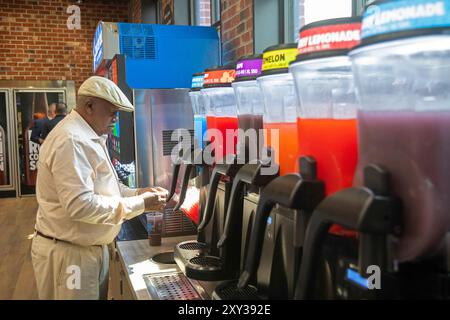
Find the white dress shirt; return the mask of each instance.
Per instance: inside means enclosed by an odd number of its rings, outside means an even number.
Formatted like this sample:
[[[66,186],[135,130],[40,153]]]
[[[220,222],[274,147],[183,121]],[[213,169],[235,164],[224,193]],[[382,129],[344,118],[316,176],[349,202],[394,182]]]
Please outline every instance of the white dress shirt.
[[[45,235],[84,246],[109,244],[114,240],[120,230],[123,219],[130,219],[144,212],[144,200],[136,195],[136,189],[131,189],[120,183],[110,160],[106,145],[106,136],[99,137],[90,126],[74,109],[48,135],[40,150],[36,190],[36,194],[39,207],[37,212],[36,229]]]

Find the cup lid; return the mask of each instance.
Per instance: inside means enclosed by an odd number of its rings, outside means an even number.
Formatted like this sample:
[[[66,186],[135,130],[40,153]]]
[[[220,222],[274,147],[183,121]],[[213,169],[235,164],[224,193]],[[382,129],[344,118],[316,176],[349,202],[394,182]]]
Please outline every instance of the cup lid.
[[[450,27],[450,0],[380,0],[372,3],[366,7],[362,20],[361,37],[361,46],[388,41],[418,36],[438,34],[448,34]]]
[[[289,63],[295,59],[298,51],[296,43],[287,43],[289,44],[284,44],[272,46],[264,50],[263,55],[263,60],[261,76],[273,75],[274,74],[287,73],[288,71]]]
[[[226,87],[230,87],[232,82],[236,79],[235,70],[235,64],[230,64],[225,66],[206,69],[204,73],[204,81],[203,88]]]
[[[204,78],[204,74],[203,72],[199,72],[192,75],[192,78],[191,91],[199,91],[203,88]]]
[[[236,66],[236,77],[235,82],[244,81],[250,81],[254,80],[261,74],[263,61],[263,55],[259,54],[260,55],[253,55],[245,56],[239,59],[238,60]]]
[[[306,25],[300,29],[299,34],[298,53],[295,62],[305,61],[306,60],[331,57],[335,56],[346,55],[354,47],[360,43],[361,23],[361,17],[340,18],[325,20],[316,22]]]

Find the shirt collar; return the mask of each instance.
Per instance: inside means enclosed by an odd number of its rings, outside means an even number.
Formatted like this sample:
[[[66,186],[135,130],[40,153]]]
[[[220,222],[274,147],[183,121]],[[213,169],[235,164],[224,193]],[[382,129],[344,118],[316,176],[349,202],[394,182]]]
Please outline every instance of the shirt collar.
[[[81,129],[79,134],[82,135],[88,139],[104,142],[106,142],[107,136],[108,135],[99,136],[92,128],[76,110],[72,110],[68,116],[78,123]]]

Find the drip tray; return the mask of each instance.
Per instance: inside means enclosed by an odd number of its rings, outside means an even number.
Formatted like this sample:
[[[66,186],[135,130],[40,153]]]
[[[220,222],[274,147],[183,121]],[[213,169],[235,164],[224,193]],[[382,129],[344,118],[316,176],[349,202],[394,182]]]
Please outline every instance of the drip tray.
[[[214,270],[223,268],[222,267],[222,262],[220,258],[213,256],[198,256],[193,258],[189,260],[189,262],[194,265],[198,268],[203,269],[209,269]]]
[[[203,281],[221,281],[230,279],[235,278],[235,275],[230,268],[226,268],[220,258],[213,256],[200,255],[190,259],[186,264],[184,269],[184,273],[188,278]]]
[[[159,253],[155,255],[151,258],[152,261],[159,264],[176,264],[175,260],[174,259],[174,253],[172,250],[171,252],[167,252]]]
[[[201,300],[202,298],[194,287],[182,272],[168,272],[164,273],[148,274],[143,276],[149,293],[154,300]]]
[[[213,293],[213,299],[216,300],[260,300],[260,297],[258,296],[256,287],[250,285],[242,289],[238,289],[236,281],[228,281],[218,285]]]

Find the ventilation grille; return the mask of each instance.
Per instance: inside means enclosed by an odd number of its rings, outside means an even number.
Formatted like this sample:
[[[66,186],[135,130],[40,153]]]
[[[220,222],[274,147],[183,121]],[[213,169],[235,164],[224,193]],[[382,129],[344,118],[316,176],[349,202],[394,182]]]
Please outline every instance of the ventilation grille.
[[[166,208],[164,212],[164,218],[162,232],[163,237],[179,236],[188,235],[192,235],[196,234],[197,230],[195,224],[180,211],[173,212],[173,208]],[[139,219],[144,227],[146,229],[147,223],[145,214],[139,216]]]
[[[189,262],[195,265],[204,266],[202,267],[220,268],[222,265],[221,259],[217,258],[219,257],[207,256],[199,256],[191,259]]]
[[[189,243],[184,243],[178,246],[182,249],[185,250],[198,250],[206,248],[206,244],[204,243],[195,242],[191,242]]]
[[[137,35],[150,36],[154,36],[154,32],[153,27],[152,25],[140,24],[126,23],[123,23],[119,24],[119,30],[122,35]]]
[[[153,27],[151,25],[133,24],[119,24],[120,40],[120,45],[121,53],[125,55],[130,58],[156,60],[156,37],[154,37]]]
[[[170,156],[172,153],[173,148],[180,142],[176,141],[172,141],[172,135],[175,130],[164,130],[162,131],[163,151],[163,156]],[[192,144],[193,146],[194,136],[194,130],[188,130],[191,137],[190,140],[190,144],[189,141],[184,141],[182,142],[182,146],[183,150],[191,150]]]
[[[216,295],[220,297],[223,300],[258,300],[260,299],[257,294],[257,289],[252,286],[248,286],[242,289],[238,289],[236,283],[232,282],[230,283],[225,283],[225,285],[219,285],[215,290]]]
[[[177,236],[178,235],[190,235],[196,233],[197,229],[193,222],[188,218],[180,211],[173,212],[173,208],[167,208],[165,211],[164,218],[163,231],[163,235]]]
[[[164,300],[201,300],[200,296],[192,285],[188,280],[186,276],[180,272],[174,273],[169,273],[150,275],[145,275],[143,276],[147,286],[149,292],[153,299]]]

